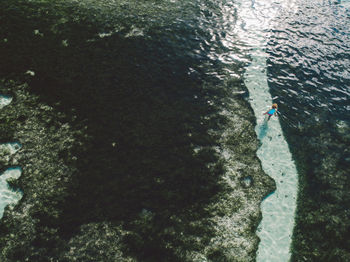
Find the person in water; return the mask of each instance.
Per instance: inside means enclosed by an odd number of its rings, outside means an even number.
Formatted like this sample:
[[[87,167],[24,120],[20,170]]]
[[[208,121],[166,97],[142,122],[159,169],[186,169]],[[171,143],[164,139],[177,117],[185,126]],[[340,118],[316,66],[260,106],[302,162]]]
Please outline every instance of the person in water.
[[[262,115],[266,115],[267,113],[268,117],[267,121],[270,120],[271,116],[275,115],[276,117],[277,115],[277,107],[278,107],[276,103],[275,103],[271,106],[273,107]]]

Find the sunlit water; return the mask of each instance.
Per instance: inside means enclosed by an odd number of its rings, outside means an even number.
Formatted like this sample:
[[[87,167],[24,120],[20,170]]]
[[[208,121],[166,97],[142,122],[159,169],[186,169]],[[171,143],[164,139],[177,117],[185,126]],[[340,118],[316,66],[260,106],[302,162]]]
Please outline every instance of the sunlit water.
[[[274,179],[276,183],[276,191],[266,198],[261,205],[263,218],[258,228],[257,234],[261,240],[257,254],[257,261],[288,261],[290,257],[290,248],[294,224],[294,217],[296,206],[298,175],[289,149],[282,132],[279,120],[273,117],[268,122],[263,114],[272,106],[273,100],[269,92],[266,73],[266,44],[268,40],[268,34],[273,22],[275,16],[286,9],[292,10],[296,8],[291,1],[242,1],[239,10],[239,29],[238,33],[240,37],[247,45],[252,61],[246,69],[244,77],[246,85],[249,91],[249,99],[257,120],[256,132],[259,139],[262,143],[257,153],[262,163],[264,171]]]
[[[278,120],[273,117],[268,122],[262,114],[269,109],[265,106],[272,103],[272,99],[267,88],[266,75],[256,68],[253,63],[263,64],[264,59],[256,59],[247,69],[245,82],[250,92],[251,103],[256,114],[257,120],[256,132],[262,144],[257,153],[262,163],[264,171],[274,179],[276,183],[276,191],[266,198],[261,205],[263,218],[258,228],[257,233],[261,241],[259,247],[257,254],[257,261],[288,261],[290,254],[290,247],[294,223],[294,216],[296,207],[297,187],[298,182],[296,169],[280,126]]]
[[[235,84],[240,82],[244,71],[244,82],[249,90],[249,100],[257,120],[256,133],[262,144],[258,152],[264,171],[276,180],[277,190],[262,202],[263,219],[257,232],[261,240],[257,257],[257,261],[287,261],[290,256],[291,235],[293,230],[297,183],[297,174],[282,130],[296,133],[294,144],[299,141],[298,132],[305,131],[302,136],[313,142],[299,148],[301,153],[305,148],[319,147],[323,142],[319,135],[320,131],[312,129],[313,125],[321,123],[327,128],[330,120],[334,120],[336,130],[341,130],[332,136],[340,140],[322,147],[325,152],[319,159],[327,159],[321,164],[310,161],[310,166],[319,166],[327,171],[329,159],[334,147],[343,143],[341,131],[345,137],[348,125],[349,99],[349,45],[348,18],[340,8],[349,8],[349,1],[313,1],[322,2],[319,8],[310,1],[263,1],[177,1],[153,3],[149,1],[136,4],[132,1],[79,1],[79,7],[89,11],[83,18],[76,14],[73,20],[83,24],[90,19],[98,22],[98,27],[87,30],[75,30],[76,23],[70,22],[64,17],[51,24],[34,16],[35,28],[25,20],[20,28],[25,34],[16,42],[16,37],[3,38],[5,55],[12,50],[3,68],[34,79],[42,77],[43,90],[47,90],[46,80],[68,83],[67,93],[59,93],[60,88],[51,88],[63,97],[84,98],[87,92],[94,92],[93,98],[97,97],[92,106],[90,98],[80,101],[81,111],[90,117],[94,115],[100,122],[111,126],[101,128],[99,136],[102,142],[111,140],[114,147],[119,139],[129,134],[135,134],[116,146],[122,153],[113,159],[133,159],[135,155],[129,148],[139,148],[139,141],[146,141],[160,130],[162,139],[149,142],[163,144],[163,137],[168,138],[177,133],[176,128],[184,123],[179,116],[196,113],[192,106],[203,107],[220,104],[218,112],[226,110],[216,90],[235,88]],[[281,114],[266,123],[262,114],[271,106],[272,102],[278,102]],[[215,88],[193,88],[192,84],[186,84],[189,79],[201,80],[210,86],[213,80]],[[174,146],[167,146],[160,156],[166,162],[174,150]],[[115,124],[128,127],[129,121],[137,123],[129,129],[113,129]],[[170,108],[176,108],[176,113],[164,109],[166,104],[173,101],[185,103],[174,103]],[[227,222],[228,227],[242,227],[243,215],[237,223]],[[237,243],[237,250],[227,251],[234,253],[245,252],[246,242],[244,248]],[[9,23],[14,35],[19,35],[17,25]],[[15,44],[24,43],[20,55],[11,41]],[[348,162],[343,149],[339,154],[340,161]],[[11,102],[10,98],[0,98],[0,104],[6,105]],[[172,125],[165,125],[172,118],[181,120]],[[240,90],[236,96],[245,99],[245,92]],[[203,128],[199,133],[203,135],[211,130]],[[141,159],[156,153],[146,152]],[[115,87],[122,87],[120,96]],[[137,125],[151,120],[149,125]],[[148,143],[140,144],[149,149]],[[309,6],[303,6],[303,2],[309,2]],[[4,181],[4,190],[9,189]],[[247,179],[246,184],[255,183]],[[319,173],[312,171],[310,176]],[[85,175],[84,182],[89,185]],[[104,106],[99,108],[98,101]],[[163,90],[172,90],[169,94]],[[51,50],[62,52],[57,54]]]
[[[281,109],[280,121],[290,148],[300,171],[299,175],[300,191],[298,197],[298,204],[293,241],[293,261],[302,261],[306,258],[310,261],[349,261],[349,247],[343,244],[348,240],[349,216],[347,209],[349,202],[348,194],[350,186],[350,160],[349,156],[350,140],[350,36],[350,16],[349,1],[330,1],[315,0],[298,2],[298,9],[293,13],[283,13],[277,17],[272,29],[267,46],[267,68],[268,82],[271,94],[279,104]],[[339,224],[333,221],[342,221]]]

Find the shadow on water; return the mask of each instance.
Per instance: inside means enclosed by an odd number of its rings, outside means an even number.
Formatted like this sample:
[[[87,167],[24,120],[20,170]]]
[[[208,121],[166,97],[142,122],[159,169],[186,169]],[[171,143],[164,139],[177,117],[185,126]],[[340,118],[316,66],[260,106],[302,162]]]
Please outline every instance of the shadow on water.
[[[258,135],[259,140],[262,141],[265,136],[266,136],[268,129],[268,121],[266,117],[261,125],[260,124]]]
[[[204,75],[203,65],[210,62],[203,53],[199,39],[206,36],[193,29],[188,21],[176,21],[164,14],[159,14],[164,21],[152,22],[152,10],[141,10],[151,17],[150,21],[135,17],[131,8],[121,10],[120,6],[112,6],[112,11],[93,9],[64,2],[53,1],[49,2],[7,1],[1,4],[1,38],[7,40],[0,47],[0,73],[2,77],[17,78],[28,70],[35,72],[35,76],[26,78],[32,91],[40,95],[42,100],[69,114],[73,107],[78,118],[86,124],[90,139],[74,152],[78,159],[79,172],[72,183],[70,195],[62,206],[57,207],[63,214],[56,220],[49,220],[44,213],[38,212],[41,227],[58,227],[61,237],[68,239],[79,230],[80,225],[91,222],[102,221],[122,222],[131,233],[125,245],[132,253],[143,261],[178,260],[172,250],[164,246],[165,241],[186,244],[186,240],[163,232],[165,227],[173,227],[177,231],[200,236],[210,236],[209,227],[189,226],[189,222],[208,216],[204,208],[221,190],[217,183],[223,170],[218,157],[212,147],[218,144],[218,133],[226,120],[219,117],[217,104],[227,95],[223,89],[218,87],[215,79]],[[153,219],[146,225],[136,223],[143,211],[152,213]],[[63,150],[60,157],[68,162],[67,153]],[[169,219],[176,214],[181,223]],[[40,247],[53,244],[37,242]],[[194,147],[202,148],[195,154]],[[200,50],[196,54],[190,50]],[[189,73],[189,66],[194,73]]]

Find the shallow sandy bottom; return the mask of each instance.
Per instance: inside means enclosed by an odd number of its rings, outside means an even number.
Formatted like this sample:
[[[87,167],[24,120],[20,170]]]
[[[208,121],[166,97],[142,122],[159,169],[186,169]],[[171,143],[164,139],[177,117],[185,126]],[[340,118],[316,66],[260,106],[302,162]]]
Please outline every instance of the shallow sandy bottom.
[[[245,82],[249,90],[250,96],[250,101],[255,113],[257,120],[256,132],[262,144],[257,153],[265,172],[275,180],[277,189],[263,201],[261,205],[263,218],[258,228],[257,233],[261,240],[257,254],[257,261],[262,261],[277,262],[288,261],[290,257],[290,248],[291,240],[294,224],[294,219],[296,204],[298,176],[288,145],[284,138],[278,118],[273,116],[268,122],[263,114],[269,109],[272,103],[272,99],[269,93],[264,67],[265,67],[265,58],[262,52],[253,58],[253,62],[247,69]]]

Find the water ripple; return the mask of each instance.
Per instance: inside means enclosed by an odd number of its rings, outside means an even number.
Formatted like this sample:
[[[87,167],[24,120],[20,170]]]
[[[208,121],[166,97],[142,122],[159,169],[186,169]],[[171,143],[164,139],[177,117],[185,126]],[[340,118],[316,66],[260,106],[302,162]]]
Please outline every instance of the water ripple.
[[[284,18],[273,31],[273,38],[269,43],[269,63],[280,66],[278,77],[272,72],[270,81],[276,86],[283,86],[284,95],[281,99],[295,100],[299,102],[298,111],[305,107],[305,112],[313,108],[326,109],[333,114],[337,115],[346,111],[346,103],[349,99],[349,75],[350,55],[349,51],[350,45],[350,28],[346,26],[349,15],[345,9],[319,3],[320,8],[313,8],[310,6],[299,10],[295,15],[297,17]],[[303,84],[297,86],[291,79]],[[310,9],[313,9],[313,14],[309,15]],[[283,81],[287,78],[288,81]]]

